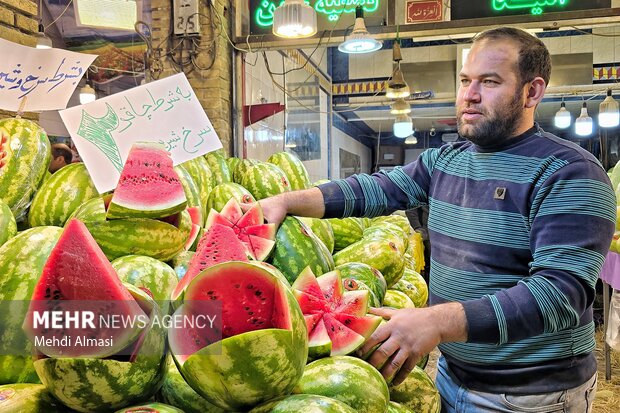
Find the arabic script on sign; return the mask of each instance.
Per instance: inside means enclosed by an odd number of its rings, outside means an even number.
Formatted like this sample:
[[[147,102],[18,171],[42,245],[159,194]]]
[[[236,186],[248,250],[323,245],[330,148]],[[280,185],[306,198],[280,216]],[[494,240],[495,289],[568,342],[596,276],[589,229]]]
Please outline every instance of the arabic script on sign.
[[[442,0],[430,0],[426,1],[410,0],[406,2],[406,23],[431,22],[443,21],[443,7]]]
[[[115,189],[127,155],[133,143],[140,141],[160,142],[170,152],[175,165],[205,154],[222,146],[208,118],[193,91],[185,75],[182,73],[131,89],[96,101],[85,105],[75,107],[59,112],[98,190],[101,193]]]
[[[0,96],[0,109],[17,112],[24,98],[27,99],[22,110],[27,111],[36,111],[64,109],[87,69],[97,57],[96,55],[77,53],[59,49],[37,49],[0,39]]]

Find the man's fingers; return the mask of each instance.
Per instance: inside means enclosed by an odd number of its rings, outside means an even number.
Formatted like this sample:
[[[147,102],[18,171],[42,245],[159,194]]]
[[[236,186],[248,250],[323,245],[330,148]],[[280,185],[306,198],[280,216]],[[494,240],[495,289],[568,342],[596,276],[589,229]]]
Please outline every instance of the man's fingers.
[[[372,334],[357,351],[357,356],[364,358],[379,344],[389,338],[391,329],[386,325],[381,325]]]
[[[380,308],[370,307],[368,312],[375,315],[380,316],[385,319],[388,320],[395,314],[397,310],[396,309],[388,308],[384,308],[386,307]]]
[[[408,353],[401,348],[391,356],[380,370],[381,373],[389,384],[392,380],[406,364],[408,360]]]
[[[396,386],[400,384],[408,377],[411,372],[415,368],[417,361],[413,357],[409,357],[394,377],[391,384],[392,386]]]
[[[381,369],[385,364],[391,356],[399,350],[399,345],[397,341],[390,337],[375,350],[371,354],[367,361],[377,369]]]

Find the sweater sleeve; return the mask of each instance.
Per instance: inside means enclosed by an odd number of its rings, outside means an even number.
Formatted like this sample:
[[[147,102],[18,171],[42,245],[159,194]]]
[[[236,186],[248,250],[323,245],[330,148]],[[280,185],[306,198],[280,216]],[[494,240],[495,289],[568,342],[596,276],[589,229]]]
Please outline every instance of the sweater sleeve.
[[[538,185],[532,195],[530,214],[526,221],[530,234],[530,247],[533,258],[529,265],[530,273],[515,286],[478,299],[463,302],[468,323],[469,342],[502,344],[545,333],[557,332],[570,327],[577,327],[585,311],[591,306],[595,296],[595,286],[615,229],[616,209],[615,196],[607,176],[598,163],[583,159],[569,163]]]
[[[354,216],[372,217],[389,214],[397,210],[404,210],[428,203],[428,193],[433,167],[442,149],[429,149],[422,153],[418,159],[402,167],[396,167],[393,171],[375,173],[371,175],[365,174],[354,175],[342,180],[335,180],[319,186],[325,201],[325,211],[324,218],[340,218]]]

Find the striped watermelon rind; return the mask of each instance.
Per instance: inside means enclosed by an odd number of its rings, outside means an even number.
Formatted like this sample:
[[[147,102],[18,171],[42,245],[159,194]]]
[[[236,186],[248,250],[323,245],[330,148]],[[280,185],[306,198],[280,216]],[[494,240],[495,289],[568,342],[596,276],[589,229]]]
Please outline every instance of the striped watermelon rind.
[[[184,413],[184,411],[172,406],[165,404],[155,402],[152,403],[136,405],[124,408],[116,411],[115,413]]]
[[[174,167],[174,168],[184,189],[187,200],[187,208],[196,207],[200,208],[201,214],[201,220],[200,225],[202,226],[204,220],[205,214],[204,207],[201,198],[200,190],[194,179],[191,175],[183,165],[178,165]]]
[[[286,175],[290,184],[291,190],[302,190],[310,187],[310,181],[308,172],[303,163],[297,156],[289,152],[279,152],[270,156],[266,161],[279,167]]]
[[[189,236],[192,226],[191,218],[186,210],[180,213],[180,221],[178,227],[159,220],[144,218],[105,220],[105,206],[103,198],[94,198],[81,205],[71,216],[82,220],[109,260],[113,260],[126,255],[145,255],[163,261],[168,261],[181,252]]]
[[[168,404],[178,408],[187,413],[222,413],[226,411],[214,405],[213,405],[191,388],[183,378],[174,363],[170,363],[167,376],[158,394],[158,399]]]
[[[406,294],[398,290],[387,289],[383,302],[384,307],[389,307],[397,309],[410,308],[416,308],[415,304]]]
[[[420,308],[425,306],[428,298],[428,287],[423,277],[418,273],[408,268],[405,268],[403,275],[400,280],[391,287],[392,289],[397,290],[407,295],[411,300],[415,306],[415,307]]]
[[[39,125],[32,121],[19,118],[8,118],[0,120],[0,142],[6,142],[1,147],[7,154],[2,160],[5,164],[0,170],[0,197],[11,209],[17,221],[22,221],[34,193],[44,177],[51,159],[51,147],[46,133]]]
[[[387,408],[386,413],[414,413],[413,411],[408,408],[407,407],[395,402],[391,401],[390,401]]]
[[[169,360],[166,350],[166,331],[162,323],[152,323],[147,328],[146,335],[133,362],[110,359],[78,358],[45,358],[34,361],[34,367],[41,381],[52,395],[69,407],[81,412],[109,412],[110,410],[122,408],[149,398],[161,387],[167,371]],[[155,302],[145,293],[129,284],[124,284],[147,311],[153,320],[156,316],[161,320],[162,314]]]
[[[67,413],[67,408],[49,394],[44,386],[40,384],[35,384],[19,383],[17,384],[10,384],[0,385],[0,411],[9,413],[13,412],[38,413]]]
[[[262,162],[256,165],[251,166],[241,178],[241,185],[250,191],[251,194],[258,200],[264,199],[282,193],[291,191],[290,184],[284,172],[280,168],[273,164]]]
[[[22,324],[28,310],[28,304],[43,268],[53,248],[57,242],[62,232],[62,228],[54,227],[37,227],[20,233],[5,243],[0,249],[0,302],[9,303],[11,312],[4,312],[0,313],[0,384],[28,382],[35,383],[39,382],[33,367],[31,354],[32,350],[31,344],[22,330]]]
[[[334,251],[334,236],[333,231],[330,224],[328,220],[324,219],[305,217],[299,217],[300,220],[306,224],[323,243],[327,248],[331,255]]]
[[[403,382],[397,386],[389,386],[390,399],[404,406],[417,413],[439,413],[441,409],[441,397],[431,377],[417,365]]]
[[[230,199],[235,199],[240,203],[254,203],[256,200],[248,190],[241,185],[231,182],[227,182],[215,186],[210,193],[206,205],[207,216],[211,210],[221,211],[222,209]]]
[[[28,213],[28,219],[31,227],[42,226],[63,226],[69,217],[82,203],[99,195],[86,168],[83,163],[74,163],[61,168],[41,185],[34,197]]]
[[[244,176],[249,168],[260,163],[260,161],[253,159],[241,159],[237,164],[232,172],[233,182],[240,184],[243,176]]]
[[[390,397],[387,384],[379,372],[370,364],[358,358],[347,356],[336,356],[318,360],[308,364],[301,379],[295,388],[294,393],[315,394],[333,398],[341,401],[352,407],[355,411],[369,413],[385,413]]]
[[[334,238],[334,251],[339,251],[362,239],[363,235],[363,226],[361,221],[359,218],[350,217],[342,219],[334,218],[327,219],[331,226]]]
[[[216,185],[232,181],[231,174],[223,150],[217,150],[208,153],[204,156],[213,174],[215,186]]]
[[[381,272],[366,264],[357,262],[350,262],[335,267],[341,272],[345,290],[355,290],[350,280],[354,280],[358,285],[358,289],[368,289],[371,293],[370,307],[379,307],[382,305],[387,289],[386,281]]]
[[[16,221],[11,210],[7,204],[0,199],[0,247],[7,241],[11,238],[15,236],[17,232],[17,226]]]
[[[334,269],[334,262],[330,260],[331,256],[324,245],[308,227],[296,217],[289,216],[282,223],[276,234],[276,245],[271,257],[270,262],[283,273],[289,282],[293,283],[302,270],[307,267],[317,276],[324,274]]]
[[[203,157],[198,157],[180,164],[183,166],[193,179],[199,191],[201,203],[205,207],[210,192],[215,185],[214,176],[205,158]]]
[[[303,394],[295,394],[270,401],[251,410],[250,413],[290,413],[294,412],[317,413],[356,413],[356,411],[346,404],[340,401],[335,399],[317,395]]]

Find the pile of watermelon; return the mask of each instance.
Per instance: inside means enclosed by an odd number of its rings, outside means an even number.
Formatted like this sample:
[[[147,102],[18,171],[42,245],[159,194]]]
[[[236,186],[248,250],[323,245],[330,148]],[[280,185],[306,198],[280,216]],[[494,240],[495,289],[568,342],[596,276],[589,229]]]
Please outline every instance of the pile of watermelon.
[[[98,195],[83,163],[72,165],[47,178],[44,172],[50,149],[44,132],[31,121],[0,120],[1,147],[10,147],[0,162],[0,303],[23,303],[0,315],[0,411],[51,412],[241,412],[439,412],[439,395],[421,363],[400,386],[390,386],[376,369],[353,354],[384,320],[368,313],[370,307],[424,307],[429,291],[419,271],[423,263],[423,246],[403,215],[374,218],[320,219],[289,217],[278,227],[265,221],[259,204],[254,201],[287,191],[312,187],[304,164],[293,153],[276,153],[265,162],[227,157],[221,149],[174,167],[169,153],[158,145],[142,143],[132,146],[114,193]],[[77,308],[101,317],[140,320],[144,323],[120,328],[68,324],[51,329],[34,320],[42,311],[69,312]],[[169,318],[193,319],[213,315],[211,325],[174,327],[156,322]],[[84,337],[85,343],[75,344],[76,337]],[[62,342],[72,337],[72,346]]]

